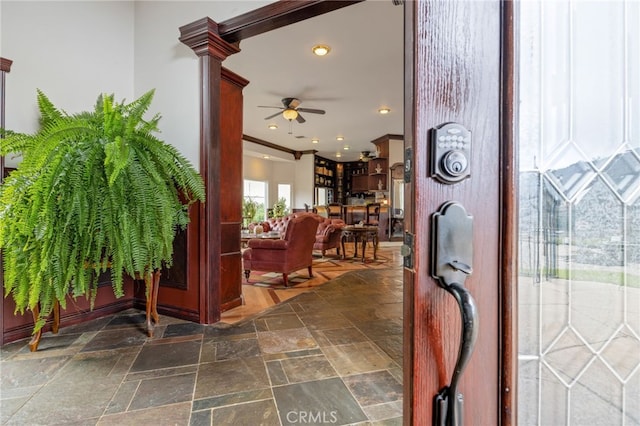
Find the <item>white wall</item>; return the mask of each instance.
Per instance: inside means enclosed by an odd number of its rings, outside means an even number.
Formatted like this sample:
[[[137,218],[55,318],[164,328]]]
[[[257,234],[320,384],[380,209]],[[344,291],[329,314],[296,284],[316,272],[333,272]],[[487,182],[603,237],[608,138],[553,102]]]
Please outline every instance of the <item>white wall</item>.
[[[0,56],[14,61],[6,79],[5,112],[5,124],[7,128],[22,132],[35,132],[38,128],[38,113],[36,101],[36,89],[41,89],[57,107],[71,113],[90,110],[100,93],[113,93],[118,100],[126,99],[133,100],[134,86],[133,70],[134,50],[132,41],[134,32],[133,2],[31,2],[1,1],[0,6],[2,10],[0,25]],[[8,159],[8,165],[15,165]]]
[[[142,1],[136,2],[135,11],[135,91],[138,96],[152,88],[156,89],[154,101],[155,112],[161,112],[163,117],[160,123],[163,130],[162,139],[179,147],[184,154],[195,166],[199,168],[199,109],[200,105],[199,60],[192,50],[178,40],[180,35],[179,27],[208,16],[217,23],[272,2],[268,1],[228,1]]]
[[[397,163],[404,163],[404,141],[400,140],[390,139],[389,142],[389,159],[388,163],[390,167]]]
[[[310,154],[302,155],[301,159],[295,161],[292,154],[277,150],[250,142],[244,140],[243,147],[244,152],[243,175],[246,179],[266,180],[270,182],[269,196],[270,204],[277,200],[277,184],[282,183],[287,183],[291,185],[292,195],[292,209],[304,209],[304,204],[313,205],[314,177],[314,156]],[[272,159],[268,160],[260,158],[264,155],[268,155]],[[266,172],[268,168],[268,174],[261,174]]]
[[[267,208],[277,201],[278,197],[278,184],[290,184],[292,191],[292,204],[290,207],[294,209],[303,209],[305,202],[311,205],[311,201],[304,201],[311,198],[313,193],[313,185],[305,185],[304,182],[297,178],[300,169],[306,169],[308,174],[313,174],[308,170],[312,170],[312,165],[303,159],[313,156],[307,155],[303,156],[301,160],[296,160],[288,162],[282,161],[274,161],[246,155],[243,158],[243,175],[244,179],[263,181],[268,182]],[[307,180],[311,183],[311,178]]]
[[[243,158],[243,175],[244,179],[260,181],[267,181],[271,178],[272,170],[274,162],[267,160],[254,157],[246,156],[246,154]]]
[[[6,105],[5,124],[7,128],[22,132],[32,132],[38,128],[38,113],[36,103],[36,88],[42,89],[57,106],[71,113],[92,108],[99,93],[114,93],[117,99],[132,100],[153,87],[156,92],[151,113],[161,112],[160,138],[178,147],[197,168],[199,161],[199,122],[198,59],[189,48],[178,41],[179,27],[207,16],[219,22],[265,5],[272,1],[67,1],[2,1],[0,3],[0,56],[14,61],[6,80]]]

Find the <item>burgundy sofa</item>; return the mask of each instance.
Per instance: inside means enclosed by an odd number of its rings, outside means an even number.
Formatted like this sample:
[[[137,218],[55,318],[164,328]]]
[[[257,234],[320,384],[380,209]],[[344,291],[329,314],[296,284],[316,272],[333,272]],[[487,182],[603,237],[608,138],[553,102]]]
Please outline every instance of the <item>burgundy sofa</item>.
[[[301,216],[312,216],[318,223],[313,250],[321,251],[323,257],[328,249],[336,249],[337,255],[340,255],[340,245],[342,230],[346,223],[341,219],[329,219],[315,213],[309,212],[299,212],[293,213],[281,218],[271,218],[266,221],[258,223],[253,223],[248,226],[251,231],[257,224],[262,225],[265,232],[274,231],[282,232],[286,227],[288,222],[293,218]]]
[[[308,268],[309,277],[313,277],[312,272],[314,236],[318,227],[318,222],[314,217],[301,215],[289,219],[281,239],[263,239],[257,238],[248,240],[248,247],[243,253],[243,266],[246,279],[249,280],[251,270],[275,272],[283,273],[284,286],[288,286],[288,274],[304,268]]]

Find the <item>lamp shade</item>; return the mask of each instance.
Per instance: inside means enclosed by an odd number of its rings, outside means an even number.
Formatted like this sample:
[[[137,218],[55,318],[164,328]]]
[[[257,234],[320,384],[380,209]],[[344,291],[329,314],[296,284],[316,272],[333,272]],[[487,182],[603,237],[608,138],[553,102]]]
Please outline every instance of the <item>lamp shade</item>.
[[[294,109],[288,108],[283,111],[283,117],[288,120],[291,121],[297,118],[298,116],[298,112]]]

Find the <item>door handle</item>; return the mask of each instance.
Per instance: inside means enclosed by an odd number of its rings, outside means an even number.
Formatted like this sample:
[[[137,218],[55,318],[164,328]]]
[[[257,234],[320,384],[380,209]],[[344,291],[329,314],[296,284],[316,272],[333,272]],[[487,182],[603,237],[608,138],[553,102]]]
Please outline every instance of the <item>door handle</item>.
[[[464,283],[467,277],[472,274],[473,252],[473,217],[468,215],[462,204],[450,201],[444,204],[439,211],[433,215],[432,220],[433,237],[432,258],[432,276],[437,280],[438,284],[454,297],[459,307],[461,315],[461,332],[458,356],[449,385],[443,387],[434,399],[434,412],[433,425],[438,426],[463,426],[463,395],[457,391],[458,382],[470,359],[477,339],[478,331],[478,311],[476,303],[469,290],[465,288]]]

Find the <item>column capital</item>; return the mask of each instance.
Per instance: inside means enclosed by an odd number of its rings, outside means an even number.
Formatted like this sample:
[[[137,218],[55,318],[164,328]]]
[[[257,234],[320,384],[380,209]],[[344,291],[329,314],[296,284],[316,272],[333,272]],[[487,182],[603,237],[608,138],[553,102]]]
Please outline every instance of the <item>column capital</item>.
[[[221,61],[227,58],[227,57],[240,51],[239,46],[227,42],[219,36],[218,23],[206,17],[179,28],[180,32],[179,40],[193,50],[197,56],[212,56]]]
[[[10,69],[13,61],[6,58],[4,58],[0,57],[0,72],[10,72]]]

